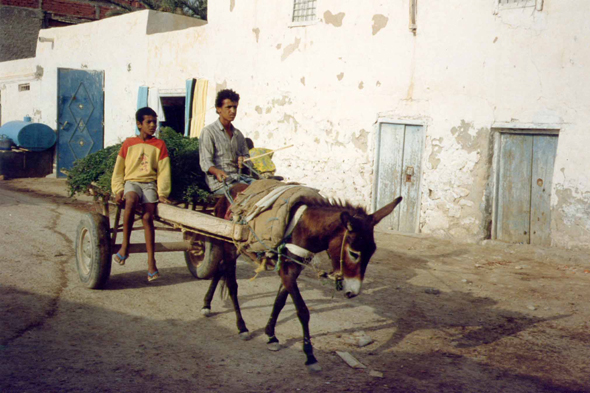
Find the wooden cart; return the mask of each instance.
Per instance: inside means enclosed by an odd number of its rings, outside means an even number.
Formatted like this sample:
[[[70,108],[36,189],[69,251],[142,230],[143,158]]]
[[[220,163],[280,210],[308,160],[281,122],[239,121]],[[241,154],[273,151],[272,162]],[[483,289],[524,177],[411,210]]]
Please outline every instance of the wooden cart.
[[[159,203],[154,221],[162,225],[154,225],[157,231],[174,231],[182,234],[182,239],[176,242],[155,243],[155,252],[184,252],[187,267],[195,278],[208,279],[215,274],[223,252],[223,243],[238,243],[246,240],[248,236],[248,227],[212,216],[214,205],[201,205],[190,208],[163,204]],[[109,279],[113,255],[119,251],[121,245],[117,243],[117,233],[122,232],[121,207],[106,199],[102,203],[102,213],[89,213],[84,216],[78,225],[75,244],[76,256],[76,264],[80,279],[88,288],[95,289],[103,288]],[[129,254],[146,252],[146,244],[130,244],[128,250]],[[111,227],[109,206],[116,207],[114,222]],[[141,221],[141,217],[138,213],[134,222]],[[133,227],[134,231],[144,227]]]

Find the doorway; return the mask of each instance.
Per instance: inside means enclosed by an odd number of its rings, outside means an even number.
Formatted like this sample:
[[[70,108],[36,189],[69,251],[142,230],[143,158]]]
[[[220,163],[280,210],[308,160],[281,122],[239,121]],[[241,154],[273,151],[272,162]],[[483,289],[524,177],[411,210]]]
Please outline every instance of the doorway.
[[[421,167],[424,135],[424,125],[417,125],[382,122],[378,127],[376,138],[375,178],[373,197],[373,212],[391,202],[396,196],[403,196],[403,201],[395,211],[380,222],[377,228],[384,230],[391,230],[408,233],[416,233],[418,229],[420,202]]]
[[[184,135],[185,129],[185,104],[186,100],[185,96],[160,96],[161,104],[166,120],[160,123],[160,128],[169,127],[178,133]]]
[[[508,242],[549,246],[551,242],[551,217],[550,204],[553,173],[558,141],[557,130],[500,130],[499,137],[497,142],[495,208],[495,223],[493,237],[498,240]]]
[[[99,151],[103,148],[104,138],[104,95],[103,91],[104,81],[104,71],[97,71],[66,69],[59,68],[58,73],[58,102],[57,106],[58,116],[57,177],[65,177],[63,170],[68,170],[72,168],[74,161],[85,157],[89,154]]]

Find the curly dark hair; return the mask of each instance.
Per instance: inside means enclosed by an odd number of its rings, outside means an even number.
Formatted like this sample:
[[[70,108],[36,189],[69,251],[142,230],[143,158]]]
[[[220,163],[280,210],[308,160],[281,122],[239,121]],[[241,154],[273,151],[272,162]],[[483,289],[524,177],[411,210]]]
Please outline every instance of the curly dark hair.
[[[223,101],[226,99],[230,99],[230,100],[235,102],[239,102],[240,96],[234,91],[230,89],[225,89],[218,92],[215,102],[215,106],[220,109],[223,105]]]
[[[145,107],[138,109],[135,116],[138,123],[142,123],[144,119],[144,116],[152,116],[157,117],[156,113],[152,108],[148,107]]]

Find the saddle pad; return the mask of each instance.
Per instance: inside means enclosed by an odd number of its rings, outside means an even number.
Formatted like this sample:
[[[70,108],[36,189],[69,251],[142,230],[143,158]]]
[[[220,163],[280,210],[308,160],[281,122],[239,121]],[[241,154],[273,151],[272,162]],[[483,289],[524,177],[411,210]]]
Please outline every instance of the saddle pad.
[[[289,223],[292,207],[304,197],[311,198],[323,199],[318,190],[296,184],[290,184],[274,180],[257,180],[242,193],[238,195],[230,208],[233,214],[234,221],[242,222],[248,220],[247,224],[252,230],[244,247],[251,252],[260,252],[276,248],[284,238],[286,228]]]

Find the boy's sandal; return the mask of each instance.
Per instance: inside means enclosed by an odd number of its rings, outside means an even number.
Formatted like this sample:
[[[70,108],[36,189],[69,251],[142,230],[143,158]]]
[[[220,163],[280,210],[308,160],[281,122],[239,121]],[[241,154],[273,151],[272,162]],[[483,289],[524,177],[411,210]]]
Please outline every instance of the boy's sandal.
[[[148,272],[148,282],[153,281],[159,278],[160,278],[158,269],[153,273]]]
[[[115,261],[116,262],[120,265],[122,266],[125,265],[125,261],[129,256],[130,255],[123,256],[117,252],[114,257]]]

